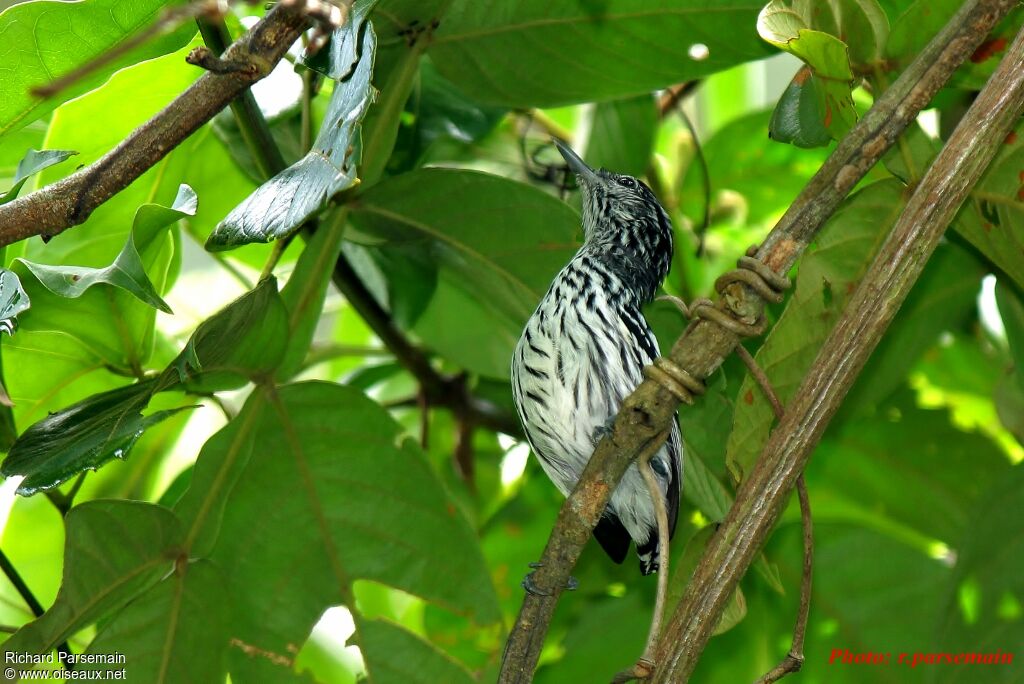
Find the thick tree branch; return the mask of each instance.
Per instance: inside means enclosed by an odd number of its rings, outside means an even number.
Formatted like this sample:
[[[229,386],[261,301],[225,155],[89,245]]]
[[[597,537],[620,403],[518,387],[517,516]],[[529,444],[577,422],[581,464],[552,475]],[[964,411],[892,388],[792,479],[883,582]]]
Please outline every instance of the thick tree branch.
[[[742,484],[730,513],[711,541],[664,635],[655,682],[686,681],[710,635],[718,615],[781,513],[790,492],[825,429],[917,279],[949,223],[992,158],[1024,106],[1024,35],[1022,31],[919,185],[820,352],[777,428],[773,431],[752,473]]]
[[[757,256],[777,272],[786,273],[849,191],[882,156],[960,64],[972,53],[1000,18],[1016,3],[1011,0],[980,0],[968,2],[883,95],[839,145],[761,246]],[[601,441],[570,498],[566,499],[532,580],[540,592],[527,594],[508,641],[499,681],[503,683],[525,683],[531,680],[555,606],[572,569],[623,473],[647,442],[671,424],[679,402],[673,394],[654,381],[646,380],[624,403],[616,419],[612,434]],[[737,336],[717,323],[704,319],[691,326],[672,349],[670,359],[694,378],[707,378],[738,343]],[[731,285],[717,305],[718,309],[748,324],[760,319],[765,302],[749,287],[738,283]],[[692,640],[685,660],[666,652],[662,656],[672,656],[674,681],[682,681],[709,637],[722,607],[715,603],[716,612],[702,611],[694,615],[700,626],[686,637]],[[758,499],[747,486],[740,490],[748,503]],[[659,668],[656,676],[663,682],[665,668]],[[733,511],[750,512],[739,508],[739,497]],[[745,564],[733,570],[742,574]]]
[[[0,247],[37,235],[56,235],[70,227],[84,222],[97,207],[130,184],[253,84],[268,75],[290,46],[310,24],[303,6],[283,3],[270,11],[262,21],[228,48],[222,57],[226,60],[247,65],[245,69],[222,74],[206,73],[158,114],[137,129],[125,140],[99,160],[54,184],[0,207]]]

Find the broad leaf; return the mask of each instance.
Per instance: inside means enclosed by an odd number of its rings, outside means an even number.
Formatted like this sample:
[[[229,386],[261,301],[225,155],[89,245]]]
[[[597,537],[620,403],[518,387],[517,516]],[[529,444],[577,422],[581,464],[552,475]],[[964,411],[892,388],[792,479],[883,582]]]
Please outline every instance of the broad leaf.
[[[658,114],[654,99],[649,94],[631,98],[600,103],[595,107],[585,157],[587,163],[596,168],[604,168],[638,177],[646,175],[654,145],[658,122]]]
[[[701,77],[745,61],[759,59],[767,54],[753,30],[756,16],[763,3],[746,0],[612,0],[601,3],[552,3],[545,0],[455,0],[433,35],[428,53],[443,74],[479,102],[515,107],[552,106],[633,96]],[[690,56],[690,47],[700,43],[708,48],[707,58]]]
[[[833,216],[818,238],[815,247],[802,259],[794,293],[780,318],[772,328],[756,356],[757,362],[766,373],[784,405],[796,390],[868,265],[886,233],[903,207],[902,186],[897,180],[873,183],[847,200]],[[741,479],[754,463],[768,437],[774,417],[770,406],[755,382],[749,377],[744,380],[738,395],[733,427],[728,444],[728,464],[736,479]]]
[[[17,493],[27,496],[58,485],[84,470],[95,470],[113,458],[124,459],[145,429],[169,417],[181,409],[159,411],[147,416],[141,415],[156,387],[151,380],[89,397],[30,426],[13,444],[0,470],[5,477],[24,476]]]
[[[395,624],[381,620],[360,620],[357,624],[357,635],[356,639],[373,681],[382,684],[434,684],[440,682],[447,684],[471,684],[477,680],[461,665],[443,655],[434,646]]]
[[[53,266],[22,260],[24,264],[48,290],[63,297],[78,298],[95,285],[106,284],[119,288],[131,294],[141,301],[166,313],[174,313],[160,296],[147,274],[139,252],[147,246],[169,225],[180,219],[196,214],[197,199],[194,191],[188,185],[182,185],[172,206],[144,205],[136,215],[134,226],[122,251],[110,266],[101,269],[69,266]]]
[[[158,384],[163,389],[180,383],[194,391],[210,391],[241,386],[247,379],[254,380],[261,379],[278,367],[284,355],[287,343],[288,325],[287,312],[277,289],[276,278],[270,277],[202,323],[188,341],[182,351],[161,375]]]
[[[803,67],[797,73],[784,91],[772,115],[768,129],[770,138],[775,141],[791,144],[800,148],[824,147],[833,138],[826,125],[825,95],[821,88],[820,80],[816,79],[809,67]]]
[[[42,86],[103,55],[113,52],[137,31],[156,21],[165,5],[170,4],[164,0],[139,0],[131,3],[120,0],[93,0],[85,3],[47,2],[23,3],[8,7],[0,16],[0,33],[3,37],[0,49],[0,62],[5,65],[5,77],[0,82],[0,136],[17,129],[46,114],[61,102],[75,97],[99,85],[118,69],[174,50],[185,44],[196,31],[188,22],[169,33],[160,33],[88,74],[52,98],[41,99],[31,93],[32,88]]]
[[[227,600],[227,583],[221,571],[209,560],[178,561],[175,571],[141,594],[102,625],[85,654],[131,654],[124,664],[126,681],[142,681],[162,684],[222,681],[226,670],[225,654],[228,646],[231,607]],[[81,666],[82,671],[110,671],[111,665],[101,662]]]
[[[937,631],[940,645],[954,650],[961,644],[970,643],[972,652],[992,653],[998,649],[1008,651],[1009,645],[1024,643],[1024,618],[1021,608],[1024,597],[1024,575],[1020,571],[1020,559],[1024,551],[1024,524],[1019,513],[1024,505],[1024,466],[1019,464],[1005,470],[1003,476],[982,496],[957,548],[958,557],[950,582],[943,594],[943,609]],[[986,681],[1008,683],[1016,680],[1019,665],[1008,666],[989,666]],[[964,668],[953,668],[948,681],[967,682],[975,680]]]
[[[29,178],[44,169],[59,163],[78,153],[72,151],[62,150],[49,150],[39,151],[32,149],[27,152],[18,165],[13,179],[11,188],[0,196],[0,205],[15,199],[22,187]]]
[[[236,639],[265,653],[288,654],[288,645],[302,641],[325,607],[350,601],[353,581],[364,578],[402,589],[489,624],[498,618],[495,596],[471,529],[449,501],[419,449],[401,437],[400,428],[386,412],[356,389],[316,382],[256,391],[236,419],[208,443],[198,460],[189,490],[177,508],[191,529],[188,536],[204,548],[213,540],[212,557],[231,579],[230,591],[235,598]],[[391,659],[381,662],[373,649],[363,652],[371,678],[386,677]],[[249,658],[232,651],[232,676],[245,682]],[[275,609],[282,600],[293,608],[284,615]]]
[[[175,516],[166,508],[139,502],[105,500],[89,502],[75,507],[67,514],[63,579],[57,599],[44,615],[24,626],[3,644],[6,652],[49,653],[60,643],[85,627],[129,602],[141,591],[172,570],[175,551],[181,543],[181,528]]]
[[[358,143],[359,125],[376,94],[370,80],[372,74],[376,40],[372,24],[353,19],[337,30],[339,34],[351,34],[350,41],[361,35],[361,48],[358,61],[345,80],[335,84],[329,108],[312,149],[305,157],[262,185],[220,223],[207,240],[206,248],[215,251],[253,242],[266,242],[285,237],[299,228],[303,223],[325,207],[333,197],[357,182],[355,147]],[[348,68],[335,65],[337,73],[348,74]],[[341,51],[336,58],[350,59],[347,51]]]
[[[579,218],[567,205],[530,186],[478,172],[441,169],[423,169],[385,180],[364,193],[352,208],[353,229],[346,237],[364,245],[414,248],[429,254],[439,267],[438,291],[415,329],[431,347],[467,368],[496,377],[508,377],[508,360],[524,324],[559,269],[569,261],[577,246],[573,236],[579,231]],[[468,336],[479,336],[471,344]]]

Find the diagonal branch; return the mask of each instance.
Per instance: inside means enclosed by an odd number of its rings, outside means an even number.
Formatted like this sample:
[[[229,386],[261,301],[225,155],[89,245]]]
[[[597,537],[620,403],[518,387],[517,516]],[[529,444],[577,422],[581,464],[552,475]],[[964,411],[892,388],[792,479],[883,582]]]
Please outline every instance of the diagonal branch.
[[[664,635],[660,649],[661,661],[654,682],[682,682],[691,674],[719,614],[782,511],[789,494],[824,431],[903,302],[955,214],[987,166],[1024,106],[1024,31],[1020,32],[998,67],[912,195],[906,207],[817,356],[809,372],[771,436],[750,476],[741,486],[732,509],[712,539]]]
[[[60,181],[0,207],[0,247],[37,235],[52,236],[85,221],[97,207],[125,188],[257,81],[267,76],[310,22],[302,5],[281,3],[268,13],[264,19],[225,51],[224,59],[248,66],[244,69],[222,74],[206,73],[158,114],[141,126],[101,159]]]
[[[788,272],[815,234],[852,188],[882,156],[956,69],[975,49],[1001,17],[1017,4],[1011,0],[974,0],[962,8],[847,135],[776,226],[756,255],[778,273]],[[658,383],[647,380],[627,398],[617,416],[612,434],[601,441],[576,487],[563,506],[532,580],[541,591],[527,594],[507,643],[499,681],[504,684],[529,682],[532,678],[557,601],[583,548],[625,470],[647,442],[671,423],[680,400]],[[738,343],[737,336],[714,321],[702,319],[688,329],[672,349],[670,359],[694,378],[707,378]],[[716,306],[723,312],[748,323],[760,319],[765,302],[748,287],[738,283],[731,286]],[[707,641],[720,612],[702,611],[693,615],[699,626],[687,637],[693,639],[686,663],[689,669]],[[745,485],[739,493],[748,503],[754,499],[754,490]],[[732,511],[741,510],[739,495]],[[674,681],[682,681],[677,668]],[[715,538],[727,539],[721,530]],[[664,667],[655,674],[661,680]],[[733,569],[741,573],[746,564]]]

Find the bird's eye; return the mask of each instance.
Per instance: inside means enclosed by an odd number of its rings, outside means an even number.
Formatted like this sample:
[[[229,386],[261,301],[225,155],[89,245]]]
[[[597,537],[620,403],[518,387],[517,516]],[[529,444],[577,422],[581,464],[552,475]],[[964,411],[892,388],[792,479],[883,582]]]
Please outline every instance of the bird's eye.
[[[623,186],[631,189],[636,187],[636,182],[632,177],[619,177],[617,180],[618,183]]]

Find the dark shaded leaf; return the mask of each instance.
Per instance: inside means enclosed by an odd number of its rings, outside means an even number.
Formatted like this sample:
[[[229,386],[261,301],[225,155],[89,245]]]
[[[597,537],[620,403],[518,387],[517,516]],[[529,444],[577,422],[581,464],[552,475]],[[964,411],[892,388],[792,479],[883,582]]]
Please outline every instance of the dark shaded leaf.
[[[206,249],[216,251],[254,242],[265,242],[286,237],[326,206],[333,197],[356,183],[356,148],[360,123],[375,96],[375,91],[370,82],[373,66],[376,38],[371,24],[349,21],[338,31],[361,35],[362,46],[358,63],[348,80],[336,84],[328,110],[312,149],[305,157],[262,185],[220,223],[207,240]]]
[[[578,246],[573,237],[579,231],[579,218],[567,205],[531,186],[479,172],[429,168],[390,178],[367,190],[352,208],[352,228],[346,237],[363,245],[414,248],[438,264],[439,280],[434,297],[415,329],[430,347],[466,368],[497,378],[508,377],[512,351],[524,324],[557,271],[569,260]]]
[[[95,285],[106,284],[122,289],[148,305],[167,313],[174,313],[161,297],[147,275],[140,252],[160,235],[166,227],[181,219],[195,214],[197,203],[195,192],[188,185],[182,185],[171,208],[149,203],[140,208],[136,215],[132,231],[120,253],[111,265],[105,268],[91,268],[68,266],[55,266],[20,260],[47,289],[61,297],[78,298]]]
[[[3,645],[6,651],[42,654],[49,653],[59,644],[84,628],[128,603],[141,591],[172,570],[175,551],[182,542],[181,527],[176,517],[166,508],[142,502],[99,500],[77,505],[67,514],[62,583],[55,602],[41,617],[24,626]]]
[[[16,169],[11,188],[4,193],[0,195],[0,205],[15,199],[22,187],[29,178],[42,170],[65,160],[78,152],[63,150],[48,150],[38,151],[33,149],[28,151],[18,164]]]
[[[768,129],[770,138],[778,142],[789,143],[802,148],[810,148],[826,146],[833,138],[825,125],[824,94],[820,91],[819,83],[808,67],[803,67],[795,76],[782,95],[772,115]]]
[[[360,57],[360,28],[366,21],[378,0],[356,0],[348,10],[348,15],[343,26],[332,33],[328,45],[312,55],[305,53],[302,58],[303,63],[310,68],[337,82],[342,82],[350,77]],[[365,44],[361,47],[365,50]]]
[[[1012,360],[1016,369],[1024,374],[1024,301],[1012,285],[999,280],[996,285],[995,296],[1000,316],[1003,323]]]
[[[113,458],[125,459],[144,430],[183,409],[159,411],[145,417],[142,413],[155,389],[154,381],[147,381],[92,396],[66,409],[50,415],[26,429],[12,446],[0,470],[5,477],[19,475],[25,478],[18,488],[18,493],[25,496],[56,486],[84,470],[95,470]]]
[[[768,54],[754,32],[755,18],[763,3],[746,0],[666,0],[653,5],[647,0],[610,0],[606,2],[552,3],[545,0],[502,0],[498,2],[455,0],[433,35],[428,52],[441,72],[477,101],[514,107],[552,106],[633,96],[704,76],[748,60],[758,59]],[[703,43],[708,49],[707,58],[690,57],[690,46]]]
[[[195,391],[209,391],[240,386],[248,379],[259,379],[275,370],[283,358],[287,344],[288,314],[277,288],[276,278],[270,277],[261,282],[251,291],[231,303],[199,326],[182,351],[161,375],[157,384],[162,390],[180,383]]]
[[[632,98],[600,103],[595,106],[585,157],[586,162],[596,168],[603,168],[639,177],[646,175],[652,152],[658,123],[658,113],[654,98],[649,93]]]
[[[344,252],[353,268],[381,306],[390,313],[395,322],[404,329],[412,329],[428,306],[436,291],[438,272],[437,264],[428,254],[415,248],[392,245],[378,247],[346,241],[343,246]]]

